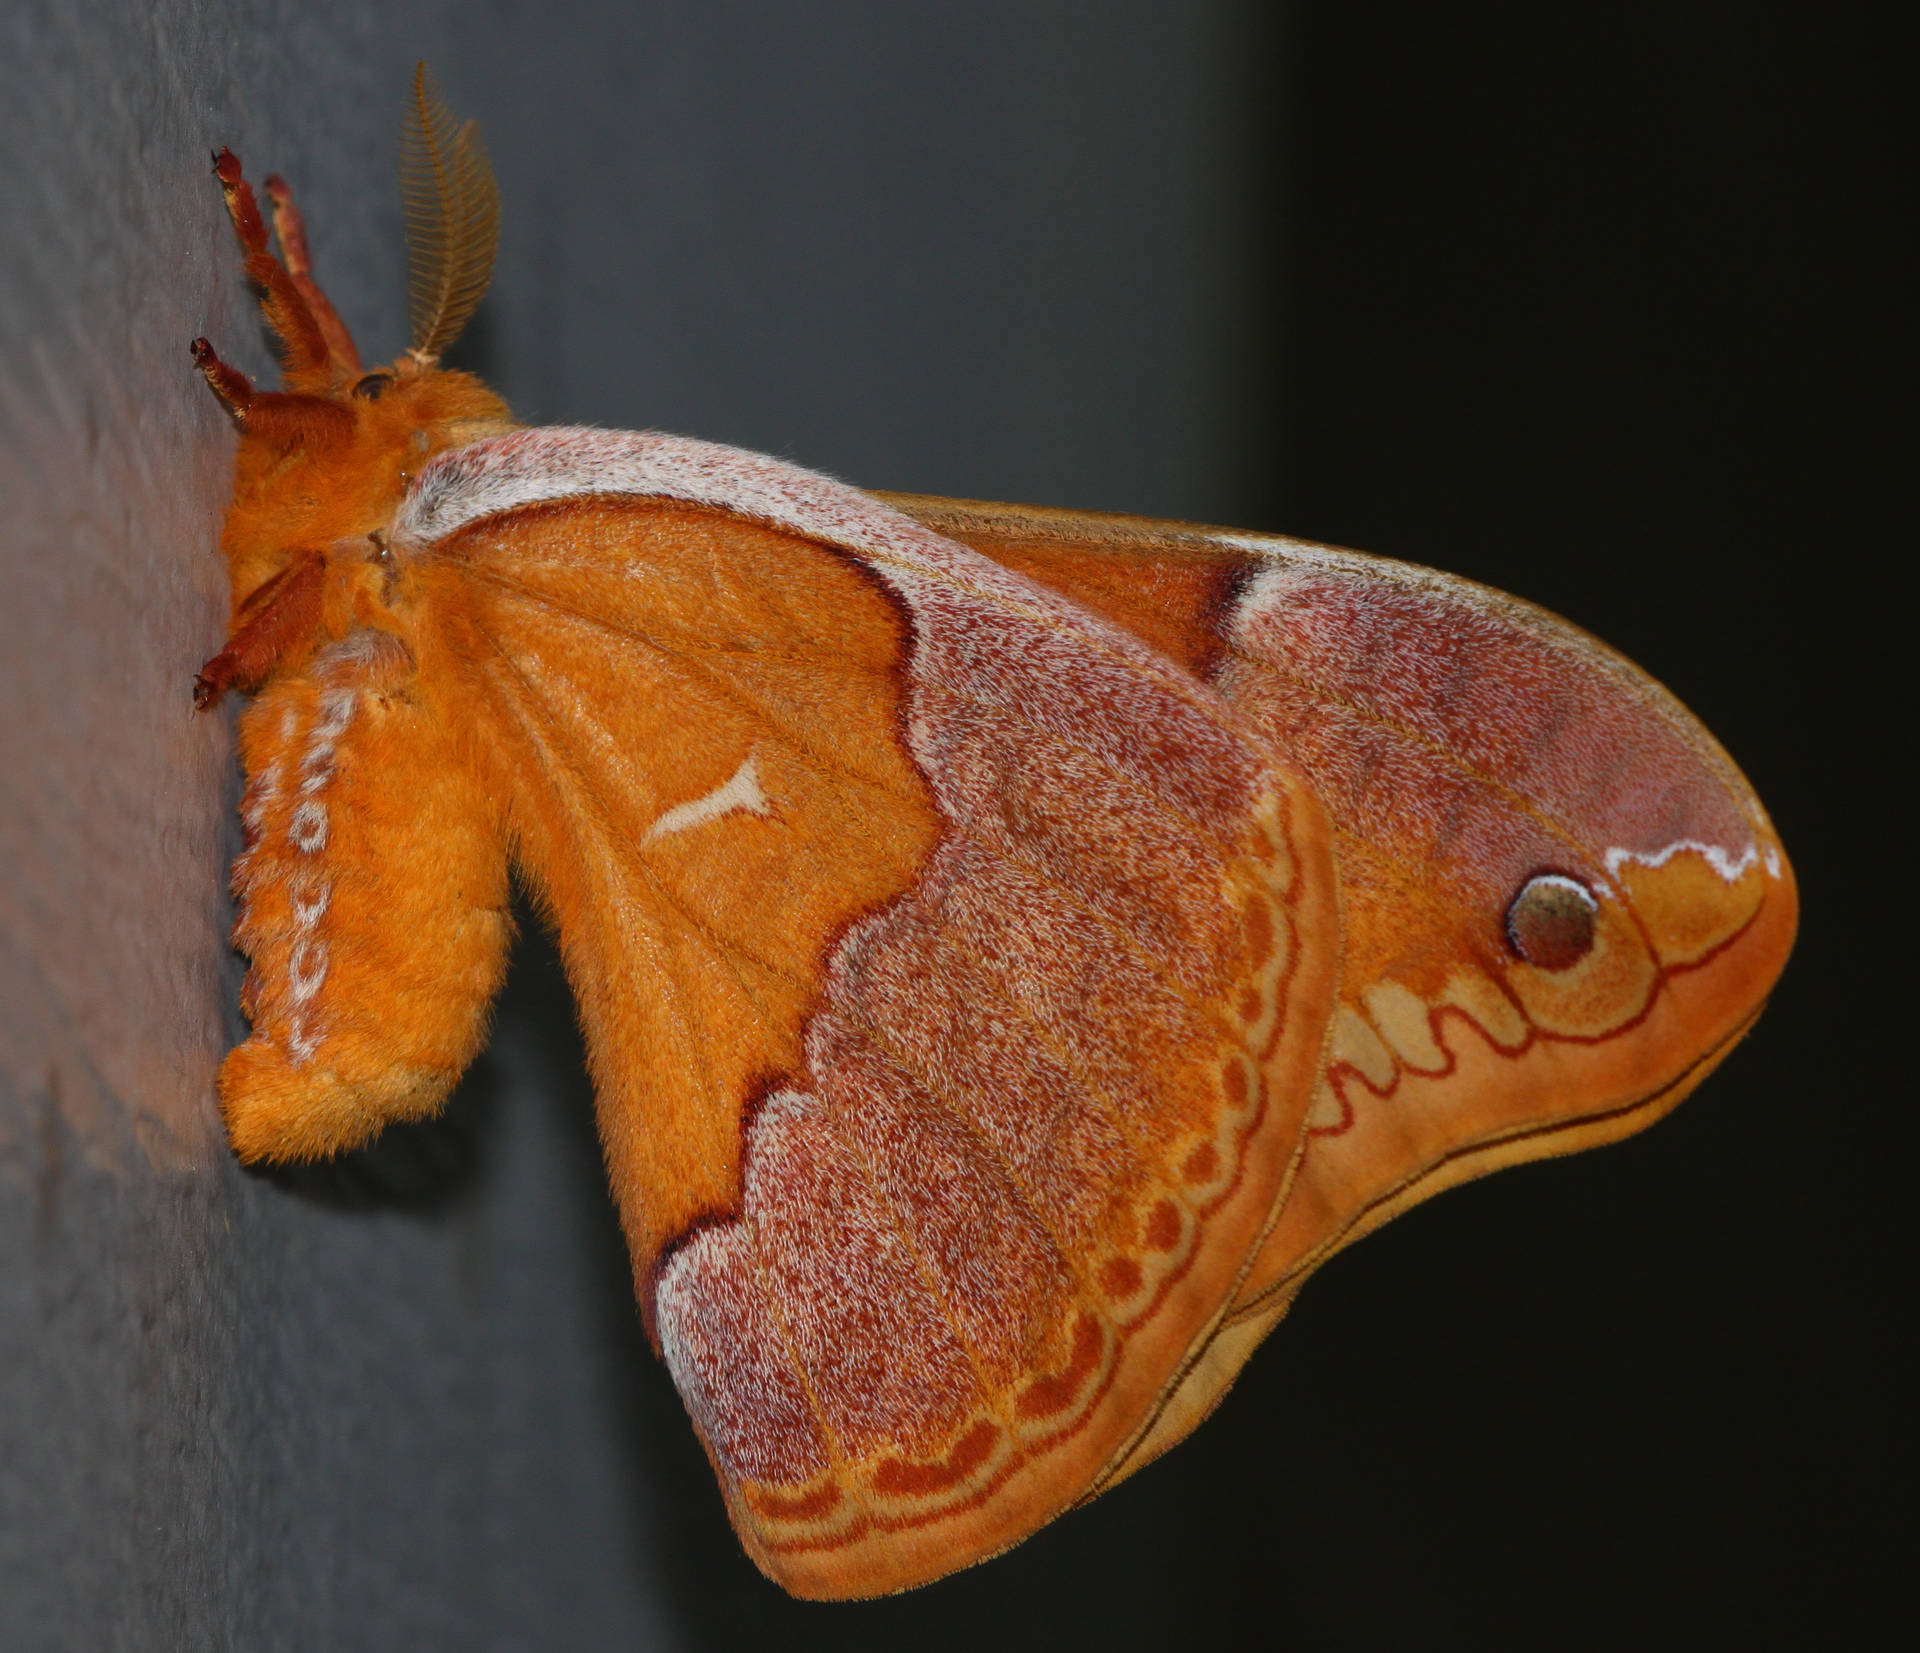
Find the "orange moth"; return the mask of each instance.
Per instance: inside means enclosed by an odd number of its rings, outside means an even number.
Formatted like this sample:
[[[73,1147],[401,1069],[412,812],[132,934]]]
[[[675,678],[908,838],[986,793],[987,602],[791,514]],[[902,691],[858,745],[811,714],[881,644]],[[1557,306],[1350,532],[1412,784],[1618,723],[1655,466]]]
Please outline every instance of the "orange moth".
[[[234,593],[229,640],[196,680],[199,705],[243,690],[244,848],[233,869],[251,1034],[223,1063],[219,1096],[234,1150],[247,1162],[323,1158],[439,1108],[479,1046],[508,950],[510,868],[555,925],[586,1033],[602,1138],[646,1327],[677,1381],[749,1554],[795,1594],[847,1598],[914,1586],[1001,1550],[1176,1443],[1206,1415],[1320,1261],[1424,1197],[1493,1168],[1624,1137],[1679,1103],[1752,1024],[1791,947],[1797,898],[1778,840],[1738,769],[1681,706],[1601,643],[1526,603],[1442,574],[1283,538],[1116,517],[863,492],[763,456],[653,433],[520,428],[485,385],[438,362],[483,292],[496,240],[497,199],[475,130],[454,123],[421,75],[403,153],[414,264],[412,349],[370,372],[310,273],[302,223],[283,184],[266,184],[280,255],[235,156],[214,169],[285,361],[285,389],[261,393],[198,340],[194,358],[240,432],[235,489],[222,540]]]

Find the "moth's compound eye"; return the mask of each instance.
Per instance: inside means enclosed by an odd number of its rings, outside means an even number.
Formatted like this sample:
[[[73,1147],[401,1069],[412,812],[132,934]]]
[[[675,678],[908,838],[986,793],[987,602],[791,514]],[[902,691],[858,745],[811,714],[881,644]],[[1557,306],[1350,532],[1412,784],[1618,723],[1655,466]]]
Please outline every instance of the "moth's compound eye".
[[[1574,878],[1558,873],[1540,873],[1526,880],[1504,915],[1507,944],[1518,957],[1542,969],[1553,971],[1568,969],[1586,956],[1594,944],[1598,902],[1585,884]]]
[[[377,400],[395,383],[393,374],[384,370],[367,373],[352,386],[352,394],[357,398],[369,400]]]

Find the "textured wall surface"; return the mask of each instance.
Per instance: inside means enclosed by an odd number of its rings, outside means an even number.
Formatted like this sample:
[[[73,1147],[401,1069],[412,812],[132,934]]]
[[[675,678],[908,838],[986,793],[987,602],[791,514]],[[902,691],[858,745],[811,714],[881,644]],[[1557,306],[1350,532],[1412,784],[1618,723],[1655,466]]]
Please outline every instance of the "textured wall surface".
[[[0,21],[0,1280],[0,1647],[12,1650],[1184,1646],[1260,1630],[1293,1646],[1846,1643],[1912,1553],[1911,1292],[1896,1280],[1908,1132],[1884,884],[1905,866],[1874,789],[1912,743],[1861,718],[1880,641],[1851,551],[1912,529],[1877,512],[1892,430],[1866,416],[1890,311],[1872,42],[1786,8],[1567,7],[1290,5],[1093,0],[704,4],[12,0]],[[231,715],[189,712],[191,671],[220,641],[226,594],[213,551],[233,441],[184,350],[202,332],[255,373],[268,367],[205,155],[218,142],[297,186],[323,277],[371,358],[401,347],[405,312],[393,134],[416,56],[485,127],[502,183],[506,231],[497,286],[461,353],[531,419],[667,428],[764,449],[876,486],[1189,516],[1299,532],[1454,568],[1546,602],[1622,646],[1697,708],[1755,780],[1797,861],[1808,916],[1801,950],[1758,1032],[1672,1121],[1621,1148],[1507,1174],[1422,1207],[1327,1270],[1209,1425],[1171,1457],[994,1564],[898,1601],[834,1609],[787,1603],[740,1558],[679,1402],[639,1336],[564,986],[538,935],[521,944],[492,1045],[441,1121],[309,1174],[242,1174],[221,1142],[210,1080],[239,1024],[224,869],[237,844]]]

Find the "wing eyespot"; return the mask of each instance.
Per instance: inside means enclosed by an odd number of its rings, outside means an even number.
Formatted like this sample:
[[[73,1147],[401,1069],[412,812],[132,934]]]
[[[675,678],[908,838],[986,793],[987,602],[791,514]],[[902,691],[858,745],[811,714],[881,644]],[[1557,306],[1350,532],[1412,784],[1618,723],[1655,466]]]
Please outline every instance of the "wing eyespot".
[[[1580,880],[1558,873],[1538,873],[1529,878],[1518,891],[1505,913],[1504,926],[1508,946],[1517,957],[1545,971],[1561,971],[1573,967],[1590,952],[1596,939],[1598,903],[1590,889]]]

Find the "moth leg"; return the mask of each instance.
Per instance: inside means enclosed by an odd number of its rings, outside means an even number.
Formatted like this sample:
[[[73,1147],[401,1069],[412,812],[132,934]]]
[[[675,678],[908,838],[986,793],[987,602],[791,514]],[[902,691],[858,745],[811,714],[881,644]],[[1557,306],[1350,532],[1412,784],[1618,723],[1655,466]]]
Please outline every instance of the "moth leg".
[[[221,360],[208,340],[202,336],[191,341],[190,353],[213,394],[237,424],[244,424],[256,396],[251,382],[243,373]]]
[[[286,381],[292,388],[314,390],[328,388],[337,376],[325,335],[311,307],[289,274],[268,248],[268,233],[250,185],[244,179],[238,157],[224,147],[214,153],[214,172],[220,183],[230,217],[243,250],[247,276],[259,291],[263,314],[284,348]]]
[[[321,617],[326,562],[318,551],[298,552],[292,562],[252,593],[240,607],[239,621],[222,650],[204,664],[195,678],[194,705],[200,711],[216,704],[229,688],[258,685],[289,650],[311,636]]]
[[[361,372],[361,362],[351,335],[332,304],[311,275],[311,263],[303,218],[294,204],[289,186],[278,174],[268,176],[264,186],[272,207],[274,227],[289,278],[306,303],[325,340],[335,368],[354,376]]]
[[[216,398],[237,424],[251,434],[263,434],[270,440],[289,445],[306,442],[321,443],[350,434],[354,422],[351,412],[333,400],[317,395],[256,391],[246,376],[219,358],[208,340],[198,337],[189,345],[194,361]]]

